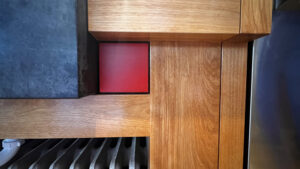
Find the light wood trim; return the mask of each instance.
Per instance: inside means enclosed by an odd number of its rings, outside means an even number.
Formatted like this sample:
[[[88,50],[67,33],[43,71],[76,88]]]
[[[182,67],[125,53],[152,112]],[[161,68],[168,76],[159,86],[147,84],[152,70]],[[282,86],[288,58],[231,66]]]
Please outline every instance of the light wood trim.
[[[150,140],[150,169],[192,169],[196,168],[217,169],[218,161],[219,116],[220,73],[221,45],[217,43],[176,42],[151,42],[151,83],[150,106],[151,125]]]
[[[251,34],[268,34],[271,32],[272,16],[273,0],[241,0],[241,20],[240,33]]]
[[[222,58],[221,81],[221,94],[220,117],[220,132],[219,155],[219,169],[242,169],[243,167],[244,134],[245,116],[246,83],[247,67],[247,51],[248,47],[247,43],[223,43],[222,48]]]
[[[5,99],[0,100],[0,138],[71,138],[94,137],[118,137],[141,136],[149,136],[150,125],[149,108],[149,95],[98,95],[94,96],[90,96],[79,99]]]
[[[152,33],[200,33],[204,34],[208,33],[229,34],[235,34],[239,33],[240,15],[240,0],[230,0],[224,1],[220,0],[216,1],[208,0],[88,0],[88,29],[92,32],[138,32],[143,33],[147,32]]]

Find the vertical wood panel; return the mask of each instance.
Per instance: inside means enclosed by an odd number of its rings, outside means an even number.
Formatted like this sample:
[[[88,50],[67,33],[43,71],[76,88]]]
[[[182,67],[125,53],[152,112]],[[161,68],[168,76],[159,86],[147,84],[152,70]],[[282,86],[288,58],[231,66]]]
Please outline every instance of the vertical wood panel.
[[[151,131],[150,134],[150,165],[151,169],[197,169],[217,169],[218,159],[219,110],[220,78],[220,61],[221,51],[220,44],[201,43],[195,42],[151,42],[151,83],[150,106]]]
[[[220,117],[220,134],[219,157],[219,169],[242,169],[243,167],[244,134],[245,116],[246,83],[247,67],[247,43],[224,43],[222,46],[222,58],[221,81],[221,94]]]
[[[257,34],[267,34],[271,32],[272,15],[272,11],[273,5],[272,6],[273,0],[241,0],[241,18],[240,33]]]

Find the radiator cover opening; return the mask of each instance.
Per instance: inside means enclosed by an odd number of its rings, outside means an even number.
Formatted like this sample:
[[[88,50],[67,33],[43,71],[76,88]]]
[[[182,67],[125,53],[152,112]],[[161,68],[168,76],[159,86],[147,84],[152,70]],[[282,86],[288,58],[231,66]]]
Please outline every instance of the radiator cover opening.
[[[20,149],[16,156],[3,166],[0,167],[0,169],[29,169],[68,169],[66,168],[75,169],[145,169],[149,168],[148,162],[149,156],[149,138],[145,137],[127,137],[125,138],[99,138],[61,139],[27,139]]]

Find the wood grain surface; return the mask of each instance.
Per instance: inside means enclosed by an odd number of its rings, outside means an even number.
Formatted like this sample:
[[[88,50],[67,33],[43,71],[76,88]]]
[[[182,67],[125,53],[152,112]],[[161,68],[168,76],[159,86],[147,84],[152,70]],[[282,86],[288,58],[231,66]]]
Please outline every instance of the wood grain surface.
[[[93,96],[90,96],[79,99],[4,99],[0,100],[0,138],[71,138],[94,137],[118,137],[141,136],[149,136],[150,125],[149,108],[149,95],[97,95]]]
[[[253,34],[268,34],[271,32],[272,16],[273,0],[241,0],[241,18],[240,33]]]
[[[217,169],[218,161],[219,112],[220,74],[221,44],[217,43],[176,42],[151,42],[151,82],[150,105],[151,130],[150,135],[150,169],[192,169],[196,168]]]
[[[247,51],[248,47],[247,43],[223,43],[222,48],[221,91],[220,119],[220,134],[219,157],[219,169],[242,169],[243,167],[244,134],[245,116],[246,88],[247,64]]]
[[[88,30],[94,32],[130,32],[153,33],[225,33],[239,33],[240,14],[240,0],[228,0],[226,1],[218,0],[143,0],[88,0]]]

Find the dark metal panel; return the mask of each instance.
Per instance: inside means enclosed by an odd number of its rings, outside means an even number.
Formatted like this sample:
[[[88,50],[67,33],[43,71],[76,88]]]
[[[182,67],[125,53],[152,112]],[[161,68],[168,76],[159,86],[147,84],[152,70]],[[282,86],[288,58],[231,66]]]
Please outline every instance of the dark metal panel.
[[[76,5],[74,0],[1,0],[0,3],[0,91],[0,97],[4,98],[49,97],[77,97],[78,93],[77,72],[77,51],[76,28],[76,20],[75,9]]]
[[[98,79],[98,71],[99,73],[98,65],[99,61],[98,56],[99,51],[98,48],[98,43],[94,37],[88,32],[88,17],[87,4],[87,0],[77,0],[77,31],[78,61],[78,65],[79,71],[78,69],[79,92],[79,96],[83,96],[91,94],[97,94],[99,86]]]
[[[97,67],[97,41],[87,32],[87,0],[0,0],[0,98],[72,98],[94,93],[98,90]]]
[[[300,0],[275,0],[275,9],[278,10],[300,10]]]
[[[300,30],[300,12],[289,12],[277,11],[273,13],[272,33],[270,35],[255,41],[254,46],[253,68],[251,100],[251,106],[249,152],[249,169],[300,169]]]

